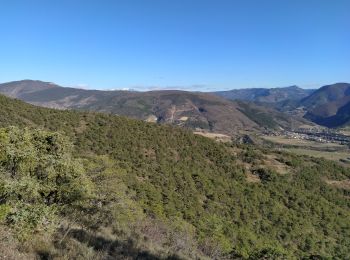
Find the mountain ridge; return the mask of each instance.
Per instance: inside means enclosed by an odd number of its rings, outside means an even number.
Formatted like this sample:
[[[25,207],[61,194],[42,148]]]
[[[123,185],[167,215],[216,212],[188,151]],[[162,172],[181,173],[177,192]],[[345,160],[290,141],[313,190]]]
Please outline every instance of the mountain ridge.
[[[315,90],[313,89],[304,89],[294,85],[293,86],[278,88],[257,88],[235,89],[226,91],[222,91],[212,92],[215,94],[226,98],[232,100],[245,100],[247,101],[276,103],[288,100],[299,100],[307,96]]]
[[[337,127],[349,124],[350,122],[350,83],[336,83],[335,84],[327,85],[322,87],[313,93],[309,96],[300,101],[300,106],[306,107],[307,113],[305,114],[305,118],[311,120],[316,123],[322,125],[329,127]]]
[[[319,125],[332,128],[345,126],[350,124],[350,113],[349,109],[350,105],[350,84],[341,82],[323,86],[318,89],[304,89],[294,86],[283,88],[274,88],[270,89],[262,88],[255,88],[217,92],[215,94],[231,100],[248,100],[263,106],[275,108],[276,110],[307,119]]]
[[[0,93],[23,100],[32,104],[52,108],[86,110],[109,113],[160,123],[167,123],[194,129],[198,128],[203,130],[222,133],[231,135],[235,135],[240,130],[255,130],[272,127],[273,129],[284,128],[289,128],[293,125],[304,124],[303,120],[296,118],[284,117],[278,112],[270,108],[267,114],[266,108],[253,105],[255,110],[261,111],[265,116],[269,117],[268,124],[263,121],[252,118],[252,114],[243,113],[250,104],[245,104],[243,109],[241,103],[225,99],[211,93],[195,92],[176,90],[148,91],[148,92],[87,90],[81,89],[61,87],[52,83],[26,80],[0,84]],[[278,114],[275,118],[272,117]]]

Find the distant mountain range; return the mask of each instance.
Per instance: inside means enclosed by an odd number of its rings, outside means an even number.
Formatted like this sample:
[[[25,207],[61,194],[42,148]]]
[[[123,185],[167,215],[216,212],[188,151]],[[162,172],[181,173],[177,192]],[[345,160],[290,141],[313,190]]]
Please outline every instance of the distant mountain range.
[[[242,89],[217,92],[213,93],[231,100],[246,100],[255,102],[261,105],[272,107],[282,112],[301,116],[317,124],[328,127],[338,127],[350,124],[350,84],[346,83],[338,83],[324,86],[317,90],[311,89],[304,89],[294,86],[283,88],[263,89],[265,88]]]
[[[52,83],[39,81],[26,80],[0,84],[0,92],[4,95],[22,100],[32,104],[47,107],[61,109],[71,109],[95,111],[116,114],[144,120],[151,122],[166,123],[194,129],[200,129],[232,135],[236,134],[240,130],[251,130],[292,128],[308,122],[303,119],[290,116],[280,112],[273,108],[260,105],[245,101],[232,101],[216,95],[209,93],[192,92],[169,90],[142,92],[128,91],[110,91],[88,90],[73,88],[65,88]]]
[[[270,103],[277,103],[282,102],[288,100],[300,100],[308,96],[316,90],[312,89],[303,89],[299,87],[295,86],[289,86],[291,87],[277,88],[259,88],[237,89],[227,91],[223,91],[213,92],[213,94],[232,100],[241,100],[257,102]]]
[[[51,108],[85,110],[111,113],[158,123],[168,123],[179,126],[229,134],[233,134],[240,130],[294,128],[311,121],[322,126],[337,127],[350,124],[350,83],[340,83],[324,86],[317,90],[311,89],[303,89],[296,86],[268,89],[261,88],[241,89],[208,93],[171,90],[151,91],[147,92],[125,91],[112,91],[90,90],[63,87],[47,82],[28,80],[18,81],[0,84],[0,93],[10,97],[17,98],[32,104]]]

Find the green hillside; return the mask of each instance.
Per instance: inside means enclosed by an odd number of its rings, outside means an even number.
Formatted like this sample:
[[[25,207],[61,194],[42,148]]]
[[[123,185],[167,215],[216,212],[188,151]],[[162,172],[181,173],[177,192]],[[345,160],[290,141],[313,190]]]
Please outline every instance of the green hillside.
[[[184,130],[105,114],[62,111],[40,108],[0,96],[0,170],[2,174],[0,181],[0,200],[1,240],[10,242],[0,244],[0,249],[15,259],[24,255],[25,259],[40,257],[44,259],[193,259],[197,258],[266,259],[298,259],[302,258],[325,259],[346,259],[350,254],[350,192],[346,184],[350,176],[350,171],[330,161],[303,157],[266,150],[256,147],[218,143]]]

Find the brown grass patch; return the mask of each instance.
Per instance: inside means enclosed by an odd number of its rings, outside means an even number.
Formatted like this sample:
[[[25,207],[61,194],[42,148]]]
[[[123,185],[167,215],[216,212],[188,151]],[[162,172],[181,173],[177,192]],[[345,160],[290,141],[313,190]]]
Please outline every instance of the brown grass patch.
[[[194,134],[200,135],[208,138],[213,139],[217,141],[225,142],[229,142],[231,141],[231,137],[227,135],[218,133],[214,133],[198,131],[194,131]]]
[[[84,132],[86,130],[87,126],[87,122],[85,120],[81,120],[79,123],[79,126],[75,129],[78,134],[80,134]]]
[[[325,182],[330,185],[335,187],[343,189],[350,190],[350,179],[338,181],[339,180],[331,180],[325,179]]]
[[[260,180],[259,176],[256,175],[251,173],[247,173],[246,176],[246,178],[247,182],[252,183],[259,183],[261,182],[261,178]]]
[[[276,156],[272,154],[268,154],[270,155],[265,155],[265,159],[263,160],[264,164],[265,165],[274,170],[278,173],[284,175],[284,174],[288,174],[290,171],[290,167],[285,164],[278,161]]]
[[[10,231],[7,227],[3,226],[0,225],[0,260],[27,260],[36,259],[35,255],[22,252],[19,249],[20,245],[18,241],[13,237]]]

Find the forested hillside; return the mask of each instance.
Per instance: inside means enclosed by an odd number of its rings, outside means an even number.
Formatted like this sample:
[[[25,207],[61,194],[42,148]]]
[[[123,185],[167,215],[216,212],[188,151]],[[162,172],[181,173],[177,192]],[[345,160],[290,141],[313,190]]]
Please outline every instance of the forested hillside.
[[[254,259],[321,259],[325,258],[346,259],[350,254],[350,213],[349,188],[346,184],[350,177],[349,169],[325,160],[301,157],[251,146],[218,143],[185,130],[105,114],[55,110],[37,107],[15,100],[0,96],[0,172],[0,200],[1,240],[6,241],[0,249],[13,259],[29,259],[38,256],[44,259],[116,259],[183,259],[205,258]]]

